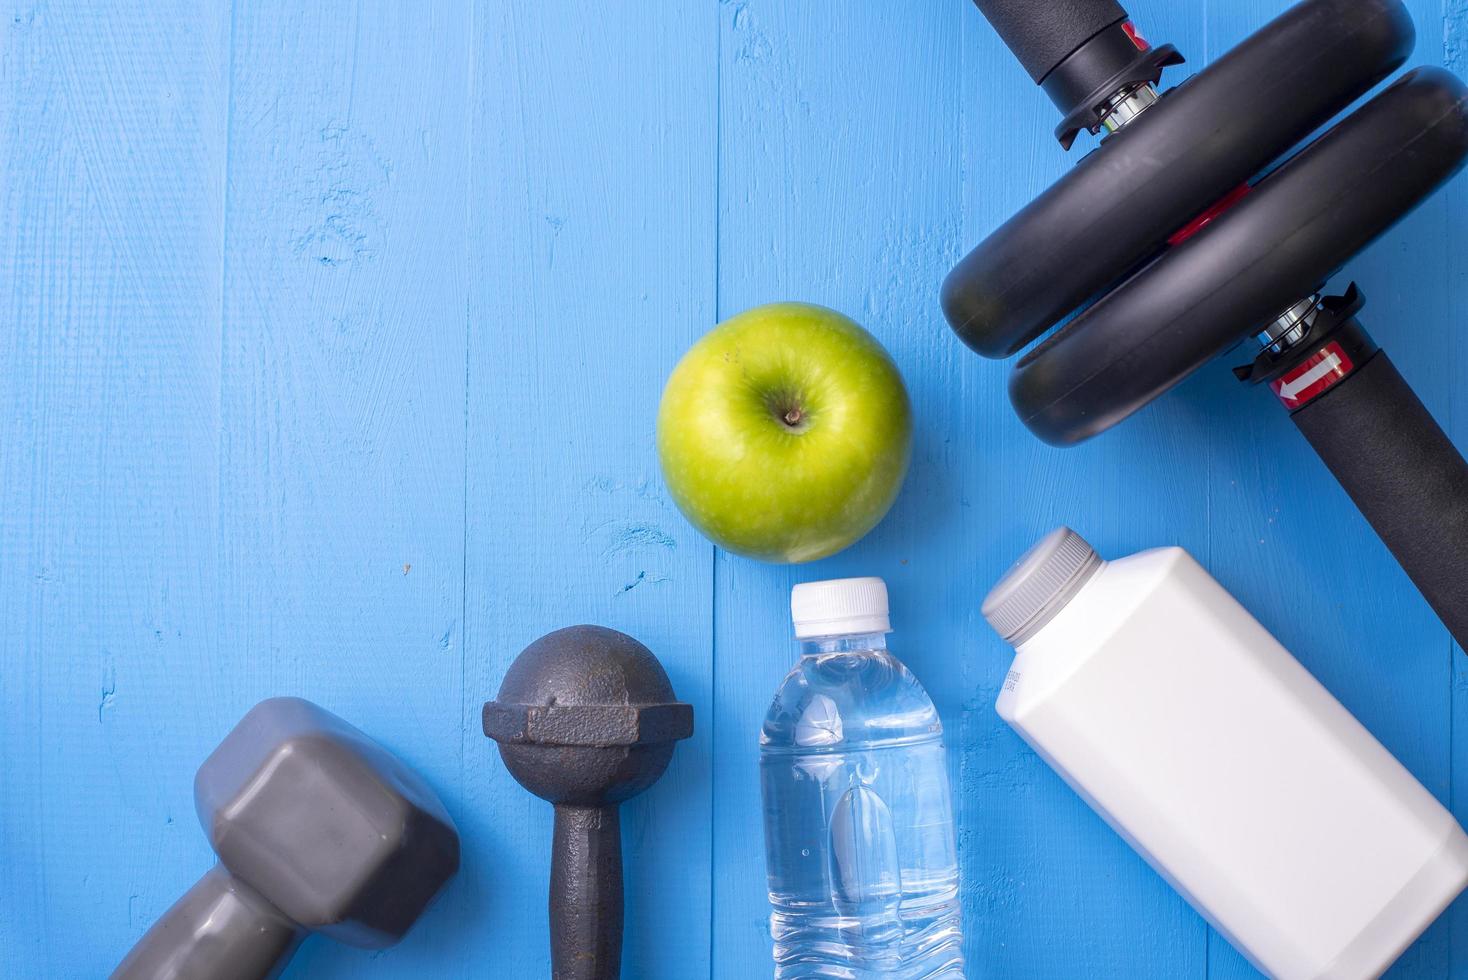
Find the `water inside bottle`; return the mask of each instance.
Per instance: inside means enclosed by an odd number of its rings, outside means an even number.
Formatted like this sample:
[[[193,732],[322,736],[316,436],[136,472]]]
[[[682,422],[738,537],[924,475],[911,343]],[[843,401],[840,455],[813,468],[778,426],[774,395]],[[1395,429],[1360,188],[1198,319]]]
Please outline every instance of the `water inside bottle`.
[[[788,675],[770,708],[761,736],[761,767],[776,978],[963,978],[957,860],[946,762],[938,713],[916,678],[886,649],[882,633],[807,642],[803,658]]]

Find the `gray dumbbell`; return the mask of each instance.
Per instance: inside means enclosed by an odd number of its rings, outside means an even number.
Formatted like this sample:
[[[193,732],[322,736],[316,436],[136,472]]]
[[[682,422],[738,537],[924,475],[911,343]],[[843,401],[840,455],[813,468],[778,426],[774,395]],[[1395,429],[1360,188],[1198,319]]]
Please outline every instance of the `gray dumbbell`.
[[[115,980],[260,980],[277,976],[309,931],[361,948],[385,948],[400,940],[459,867],[459,841],[456,829],[437,797],[413,772],[355,728],[310,701],[278,697],[256,704],[206,760],[195,777],[195,806],[219,862],[153,925],[112,975]]]

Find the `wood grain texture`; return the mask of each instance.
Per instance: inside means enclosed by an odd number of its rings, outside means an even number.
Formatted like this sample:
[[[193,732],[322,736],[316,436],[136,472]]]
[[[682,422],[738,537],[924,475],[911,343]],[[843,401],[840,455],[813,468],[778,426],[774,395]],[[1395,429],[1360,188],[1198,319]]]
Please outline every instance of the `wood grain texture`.
[[[1449,363],[1447,384],[1438,393],[1438,404],[1434,407],[1446,430],[1460,448],[1468,444],[1468,402],[1461,385],[1463,366],[1468,363],[1468,338],[1462,329],[1466,319],[1457,301],[1468,289],[1468,237],[1461,222],[1468,213],[1468,186],[1458,179],[1443,192],[1445,217],[1453,232],[1442,251],[1444,278],[1441,289],[1448,302],[1440,318],[1431,325],[1427,344]],[[1460,823],[1468,822],[1468,659],[1455,655],[1450,658],[1452,682],[1449,753],[1451,761],[1447,801]],[[1442,7],[1442,40],[1445,66],[1461,77],[1468,76],[1468,0],[1449,0]],[[1468,973],[1468,903],[1458,901],[1445,913],[1449,962],[1456,972]],[[1403,332],[1411,337],[1409,325]]]
[[[279,691],[307,697],[353,721],[423,774],[455,814],[463,812],[463,547],[469,139],[469,3],[439,2],[420,10],[401,5],[307,4],[255,1],[235,10],[224,274],[223,419],[220,441],[220,616],[219,691],[212,707],[225,720]],[[293,968],[302,977],[355,977],[369,969],[410,975],[461,969],[454,943],[478,917],[482,875],[457,878],[440,911],[398,947],[373,955],[321,940],[304,946]],[[486,865],[483,837],[465,837],[465,867]]]
[[[971,618],[962,631],[943,630],[936,642],[961,643],[956,653],[972,661],[959,742],[963,763],[960,811],[965,881],[965,927],[974,973],[1009,977],[1108,976],[1205,977],[1209,932],[1193,912],[1047,768],[994,713],[993,704],[1012,654],[975,613],[985,591],[1034,540],[1059,523],[1071,524],[1107,556],[1165,543],[1181,544],[1207,562],[1213,430],[1191,382],[1110,433],[1070,450],[1041,445],[1008,410],[1006,386],[1010,365],[976,358],[955,342],[952,347],[976,381],[951,425],[967,436],[958,444],[984,447],[965,486],[981,486],[978,513],[968,515],[961,532],[967,536],[952,569],[934,576],[964,583],[939,609],[963,609]],[[965,105],[961,241],[968,247],[1006,219],[1074,163],[1051,137],[1055,111],[981,19],[966,18],[962,91],[990,93]],[[1128,7],[1148,38],[1195,51],[1203,42],[1203,7],[1197,4],[1133,3]]]
[[[1468,819],[1468,663],[1266,392],[1241,388],[1219,362],[1117,430],[1072,451],[1043,447],[1007,408],[1007,366],[972,356],[943,325],[936,287],[959,255],[1072,164],[1049,137],[1054,111],[967,1],[462,0],[289,3],[0,0],[0,270],[0,752],[0,955],[7,977],[101,976],[210,861],[190,800],[192,770],[248,706],[268,694],[303,694],[340,713],[419,768],[447,802],[465,836],[464,871],[406,944],[378,955],[310,941],[290,977],[544,977],[550,808],[515,786],[479,729],[479,709],[520,649],[547,630],[587,621],[627,630],[655,649],[698,722],[661,783],[623,809],[629,892],[625,976],[747,978],[770,970],[755,738],[771,695],[796,656],[786,610],[793,582],[876,573],[890,582],[898,651],[929,687],[945,721],[957,796],[969,975],[1014,978],[1239,978],[1257,976],[993,714],[1008,654],[977,613],[985,589],[1037,535],[1068,521],[1110,555],[1173,542],[1189,547],[1430,789]],[[891,516],[855,549],[813,566],[776,569],[717,552],[680,518],[659,478],[651,434],[661,384],[682,352],[717,321],[752,305],[790,298],[830,304],[869,326],[907,377],[919,426],[911,476]],[[1345,270],[1367,293],[1366,323],[1460,444],[1468,437],[1468,346],[1458,305],[1468,286],[1468,180],[1460,179]],[[1143,31],[1203,64],[1286,7],[1285,0],[1137,0],[1129,8]],[[1409,0],[1419,35],[1414,61],[1468,71],[1468,0]],[[1468,902],[1459,901],[1393,969],[1394,978],[1468,977]]]
[[[624,961],[627,976],[676,979],[709,973],[711,765],[711,546],[680,518],[659,479],[651,437],[661,387],[677,358],[714,321],[716,9],[706,3],[586,4],[569,0],[511,0],[479,6],[475,26],[468,401],[465,724],[470,724],[519,651],[544,632],[579,623],[602,624],[634,635],[657,653],[680,698],[695,705],[695,736],[677,748],[670,769],[651,790],[622,806],[627,916]],[[544,920],[553,809],[516,786],[492,746],[471,724],[466,743],[465,826],[494,857],[480,868],[487,897],[469,959],[519,978],[550,974]]]
[[[188,880],[207,868],[190,801],[188,776],[221,724],[217,591],[219,381],[223,198],[229,41],[227,12],[194,2],[156,3],[152,19],[103,5],[5,3],[0,21],[3,33],[0,182],[4,325],[0,327],[0,856],[0,959],[10,975],[99,976]]]

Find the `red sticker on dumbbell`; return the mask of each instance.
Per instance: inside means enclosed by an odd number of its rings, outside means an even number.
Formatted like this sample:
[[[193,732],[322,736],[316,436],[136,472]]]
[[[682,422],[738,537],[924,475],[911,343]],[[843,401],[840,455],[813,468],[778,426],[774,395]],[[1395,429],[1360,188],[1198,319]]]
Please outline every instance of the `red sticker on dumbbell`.
[[[1282,377],[1270,383],[1271,388],[1282,403],[1288,408],[1293,410],[1308,403],[1349,375],[1354,369],[1355,365],[1338,342],[1332,341],[1306,359]]]

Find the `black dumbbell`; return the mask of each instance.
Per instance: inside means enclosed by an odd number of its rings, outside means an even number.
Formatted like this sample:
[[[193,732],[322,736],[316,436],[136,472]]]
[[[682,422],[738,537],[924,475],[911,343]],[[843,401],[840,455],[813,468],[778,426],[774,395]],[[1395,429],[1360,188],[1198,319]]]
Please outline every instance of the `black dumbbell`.
[[[675,743],[693,735],[692,706],[677,701],[666,673],[652,652],[631,636],[596,625],[561,629],[536,640],[517,657],[504,678],[496,700],[485,703],[482,717],[484,734],[498,742],[501,757],[514,778],[529,791],[555,805],[549,908],[553,977],[557,980],[616,980],[620,975],[623,917],[622,865],[619,806],[657,782],[669,764]]]
[[[1364,302],[1354,283],[1344,296],[1320,297],[1329,277],[1459,170],[1468,156],[1468,87],[1444,69],[1411,71],[1284,162],[1276,159],[1406,61],[1415,37],[1410,17],[1398,0],[1304,0],[1176,88],[1158,93],[1162,70],[1182,59],[1171,46],[1151,47],[1112,0],[975,0],[1064,117],[1056,135],[1067,148],[1081,129],[1108,134],[1078,165],[975,248],[948,276],[941,293],[945,315],[963,341],[986,357],[1008,357],[1072,314],[1074,318],[1019,359],[1008,390],[1023,423],[1052,445],[1073,445],[1122,421],[1221,352],[1253,337],[1254,362],[1235,371],[1243,380],[1268,383],[1299,427],[1461,644],[1468,647],[1468,465],[1355,317]]]

